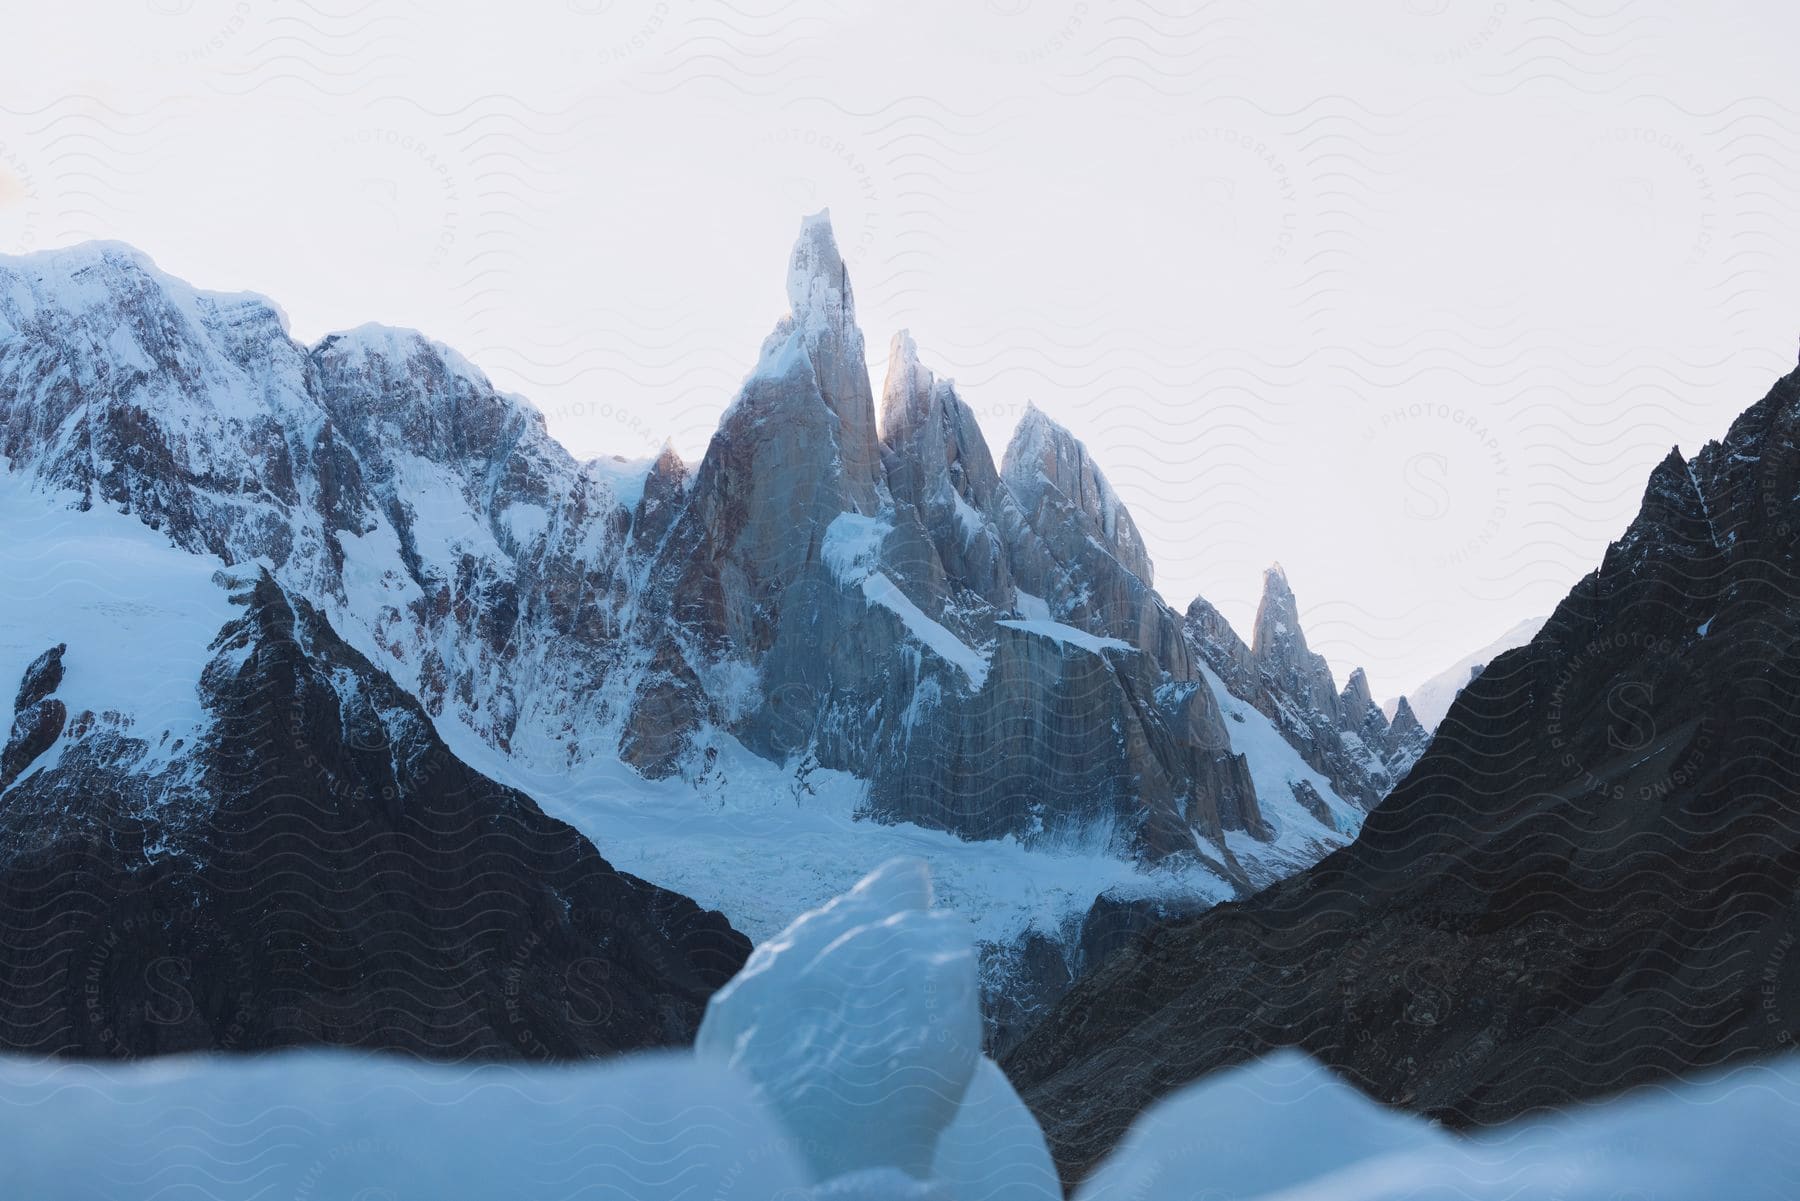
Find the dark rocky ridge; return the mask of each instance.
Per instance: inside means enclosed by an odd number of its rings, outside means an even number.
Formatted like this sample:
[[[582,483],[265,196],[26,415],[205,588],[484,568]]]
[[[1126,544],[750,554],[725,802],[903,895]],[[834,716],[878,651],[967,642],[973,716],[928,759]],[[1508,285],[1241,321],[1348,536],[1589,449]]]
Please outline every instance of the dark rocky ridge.
[[[544,815],[530,799],[471,770],[442,744],[420,705],[339,638],[313,608],[255,569],[228,582],[244,612],[219,633],[201,688],[211,727],[185,755],[153,777],[121,769],[104,727],[71,734],[56,763],[24,776],[0,807],[0,1048],[27,1054],[101,1056],[331,1044],[441,1058],[572,1058],[690,1041],[708,996],[743,964],[750,945],[718,915],[610,867],[575,830]],[[20,694],[54,693],[55,679],[39,659]]]
[[[1348,847],[1252,899],[1154,928],[1082,981],[1005,1061],[1044,1126],[1066,1178],[1084,1176],[1141,1108],[1172,1087],[1279,1046],[1301,1045],[1377,1097],[1463,1128],[1789,1047],[1800,1028],[1800,517],[1800,379],[1790,375],[1690,462],[1674,451],[1652,473],[1639,516],[1527,646],[1501,655],[1463,689],[1424,755]]]

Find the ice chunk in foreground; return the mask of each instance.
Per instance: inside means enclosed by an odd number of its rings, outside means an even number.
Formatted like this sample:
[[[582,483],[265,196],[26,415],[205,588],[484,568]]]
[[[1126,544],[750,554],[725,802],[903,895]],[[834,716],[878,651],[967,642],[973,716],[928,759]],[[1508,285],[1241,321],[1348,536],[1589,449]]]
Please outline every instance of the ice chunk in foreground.
[[[1042,1131],[997,1064],[984,1056],[980,1060],[955,1119],[939,1139],[932,1174],[957,1201],[1062,1201],[1061,1186]]]
[[[816,1183],[870,1169],[897,1168],[920,1180],[929,1179],[939,1135],[952,1123],[975,1071],[981,1040],[976,961],[965,920],[947,911],[933,911],[929,869],[918,860],[894,860],[875,870],[851,891],[800,918],[753,953],[743,970],[711,999],[696,1042],[696,1057],[740,1070],[794,1137]]]
[[[1308,1057],[1295,1051],[1281,1051],[1254,1063],[1202,1079],[1147,1109],[1135,1122],[1120,1145],[1077,1193],[1078,1201],[1187,1201],[1195,1197],[1256,1198],[1295,1186],[1366,1159],[1443,1144],[1451,1137],[1419,1118],[1381,1106]]]
[[[747,1083],[719,1065],[698,1063],[682,1053],[656,1053],[603,1064],[551,1068],[432,1064],[310,1050],[250,1058],[188,1057],[114,1067],[64,1062],[0,1061],[0,1194],[21,1201],[105,1201],[151,1196],[163,1201],[242,1201],[286,1197],[304,1201],[508,1201],[513,1198],[630,1198],[635,1201],[730,1198],[744,1201],[803,1196],[808,1183],[783,1131],[758,1106]]]
[[[940,1183],[923,1181],[896,1168],[878,1168],[837,1177],[804,1194],[803,1201],[965,1201],[962,1197],[952,1193]]]
[[[1507,1201],[1552,1197],[1560,1201],[1625,1201],[1629,1199],[1788,1201],[1800,1196],[1800,1056],[1753,1065],[1714,1078],[1649,1086],[1619,1099],[1583,1104],[1542,1120],[1515,1122],[1469,1138],[1454,1136],[1417,1118],[1382,1107],[1304,1056],[1287,1051],[1193,1084],[1145,1111],[1120,1145],[1076,1194],[1076,1201],[1177,1201],[1222,1198],[1245,1201]]]

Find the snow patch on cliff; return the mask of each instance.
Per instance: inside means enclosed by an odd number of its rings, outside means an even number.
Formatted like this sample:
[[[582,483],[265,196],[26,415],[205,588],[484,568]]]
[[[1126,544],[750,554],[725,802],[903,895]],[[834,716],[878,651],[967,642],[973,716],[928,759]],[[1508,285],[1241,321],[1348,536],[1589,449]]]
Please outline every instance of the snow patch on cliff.
[[[1001,620],[996,624],[1012,629],[1052,639],[1060,644],[1096,654],[1106,650],[1129,651],[1133,649],[1129,644],[1119,639],[1097,636],[1072,626],[1046,619],[1030,619],[1026,620]]]
[[[1264,842],[1240,831],[1226,831],[1226,842],[1260,887],[1304,868],[1353,839],[1361,826],[1364,812],[1338,795],[1328,779],[1308,765],[1263,713],[1231,692],[1211,668],[1200,665],[1200,670],[1226,721],[1232,749],[1246,758],[1261,815],[1275,831],[1274,843]],[[1309,786],[1323,801],[1332,819],[1328,828],[1294,795],[1296,784]]]
[[[0,701],[10,722],[13,696],[28,665],[51,646],[66,644],[63,680],[52,695],[67,707],[70,726],[81,713],[116,714],[123,734],[146,743],[145,772],[169,757],[177,741],[191,740],[207,720],[197,687],[203,669],[212,656],[209,644],[236,611],[214,576],[221,563],[177,549],[136,519],[100,505],[84,513],[74,508],[79,496],[35,491],[0,458],[0,592]],[[55,746],[38,759],[34,769],[54,764],[60,751]]]
[[[868,603],[882,607],[898,616],[910,635],[948,663],[960,669],[977,690],[985,681],[988,668],[987,660],[946,627],[922,611],[886,573],[877,570],[882,545],[894,527],[885,519],[849,512],[840,513],[828,527],[820,545],[821,559],[841,585],[859,588]]]

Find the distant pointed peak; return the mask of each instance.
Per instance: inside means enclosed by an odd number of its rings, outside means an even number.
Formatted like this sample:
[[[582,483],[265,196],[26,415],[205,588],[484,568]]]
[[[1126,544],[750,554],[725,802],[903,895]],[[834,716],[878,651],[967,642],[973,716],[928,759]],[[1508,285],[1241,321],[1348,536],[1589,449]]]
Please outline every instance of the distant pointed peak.
[[[920,361],[916,344],[908,331],[903,329],[895,333],[891,339],[886,374],[882,387],[880,424],[884,438],[902,436],[925,420],[932,399],[934,376]]]
[[[1282,600],[1291,605],[1294,600],[1294,592],[1284,570],[1279,562],[1274,562],[1263,572],[1263,596],[1266,601],[1272,598]]]
[[[1393,720],[1393,724],[1397,726],[1403,723],[1419,724],[1407,698],[1403,694],[1397,701]]]
[[[1015,449],[1036,454],[1046,439],[1068,444],[1073,448],[1085,450],[1071,432],[1028,398],[1024,411],[1016,425],[1007,450],[1007,458],[1011,458]]]
[[[831,324],[846,325],[854,323],[854,300],[846,266],[835,240],[828,209],[804,217],[790,257],[787,290],[794,324],[810,333],[821,330]]]
[[[1044,469],[1046,457],[1053,454],[1054,444],[1073,440],[1065,430],[1028,399],[1024,412],[1015,427],[1002,456],[1002,475],[1010,480],[1017,491],[1026,479]]]
[[[897,382],[910,388],[914,380],[921,378],[929,380],[934,376],[922,363],[917,344],[909,330],[901,329],[894,334],[890,342],[888,368],[888,383],[884,391],[891,390]]]
[[[1260,658],[1270,654],[1286,654],[1288,649],[1309,653],[1299,616],[1297,599],[1280,564],[1274,562],[1264,573],[1263,590],[1256,614],[1252,644],[1253,652]],[[1331,690],[1335,696],[1338,691],[1334,683]]]

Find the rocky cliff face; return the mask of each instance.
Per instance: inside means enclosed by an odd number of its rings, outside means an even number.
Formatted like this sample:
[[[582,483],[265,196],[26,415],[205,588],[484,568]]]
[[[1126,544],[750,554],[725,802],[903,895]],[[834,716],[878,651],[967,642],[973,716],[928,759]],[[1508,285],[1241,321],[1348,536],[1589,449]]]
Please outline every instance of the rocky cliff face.
[[[950,382],[936,378],[904,332],[894,339],[878,428],[849,284],[825,220],[806,221],[789,272],[790,305],[716,434],[666,538],[653,547],[633,534],[624,558],[643,556],[643,586],[622,626],[625,672],[637,671],[632,711],[653,707],[666,735],[630,737],[624,753],[647,773],[701,773],[723,735],[776,760],[843,770],[869,780],[869,812],[985,838],[1011,834],[1029,839],[1084,830],[1133,855],[1189,854],[1243,884],[1222,836],[1232,830],[1272,844],[1282,833],[1259,815],[1254,783],[1197,671],[1181,621],[1152,590],[1150,558],[1126,508],[1081,443],[1038,410],[1027,411],[998,471],[974,416]],[[720,680],[752,681],[748,694],[721,696]]]
[[[1013,1054],[1007,1066],[1042,1119],[1067,1174],[1080,1176],[1140,1107],[1171,1086],[1278,1045],[1299,1044],[1379,1098],[1467,1127],[1788,1046],[1800,1021],[1800,908],[1800,610],[1800,378],[1789,376],[1690,461],[1674,451],[1651,475],[1639,516],[1526,646],[1499,656],[1462,690],[1426,751],[1349,847],[1252,899],[1159,927],[1087,978]],[[1416,743],[1422,728],[1396,712],[1395,740]]]
[[[960,608],[1010,609],[1015,594],[1008,544],[1023,524],[1015,499],[1000,477],[975,417],[949,380],[940,380],[920,361],[916,344],[904,330],[892,340],[882,406],[882,454],[888,486],[897,508],[908,512],[923,530],[945,579],[969,594],[960,600]],[[907,575],[930,574],[930,564],[921,564]]]

